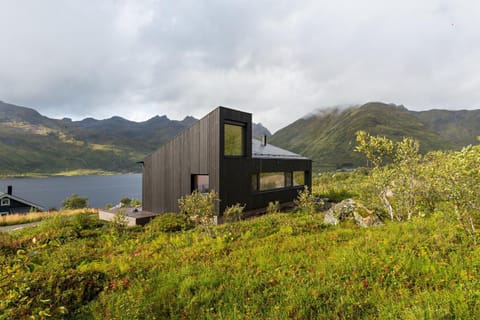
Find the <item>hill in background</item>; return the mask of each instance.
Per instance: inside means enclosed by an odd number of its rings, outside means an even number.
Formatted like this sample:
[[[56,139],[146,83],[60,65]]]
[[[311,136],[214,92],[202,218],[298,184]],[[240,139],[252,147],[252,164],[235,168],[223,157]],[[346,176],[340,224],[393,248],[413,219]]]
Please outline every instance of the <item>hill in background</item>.
[[[480,110],[468,111],[464,110],[460,111],[434,110],[417,112],[408,110],[403,106],[375,102],[371,102],[361,106],[345,108],[335,108],[319,111],[298,120],[275,133],[270,140],[272,144],[303,155],[309,157],[314,160],[314,169],[321,170],[331,170],[365,165],[365,158],[360,154],[353,152],[355,144],[355,133],[361,129],[373,135],[382,135],[394,140],[399,140],[406,136],[412,137],[419,140],[422,153],[434,150],[459,149],[463,146],[477,143],[476,137],[480,135]]]
[[[165,116],[157,116],[143,122],[134,122],[118,117],[101,120],[90,118],[79,121],[73,121],[67,118],[61,119],[52,119],[44,116],[32,109],[0,102],[0,174],[7,175],[13,175],[27,173],[35,173],[44,174],[75,170],[124,171],[139,171],[140,167],[136,162],[142,160],[144,156],[151,152],[177,134],[197,121],[194,117],[187,117],[181,121],[170,120]]]
[[[144,122],[133,122],[117,116],[103,120],[88,118],[78,121],[73,121],[69,118],[59,119],[52,119],[42,115],[33,109],[6,103],[0,101],[0,175],[48,174],[81,170],[85,171],[139,172],[142,168],[137,162],[179,133],[199,121],[193,117],[187,116],[182,121],[171,120],[165,116],[156,116]],[[268,129],[260,124],[253,124],[253,135],[259,137],[263,135],[271,135]]]
[[[0,175],[47,174],[80,170],[123,172],[138,172],[142,169],[137,162],[198,120],[188,116],[181,121],[171,120],[164,116],[156,116],[144,122],[133,122],[120,117],[98,120],[91,118],[75,121],[67,118],[61,119],[52,119],[44,116],[32,109],[0,102]],[[476,137],[480,135],[480,110],[461,111],[434,110],[417,112],[408,110],[402,106],[377,102],[371,102],[361,106],[320,110],[296,121],[275,133],[269,140],[275,145],[311,158],[315,170],[331,170],[365,165],[365,158],[360,154],[353,152],[355,145],[355,133],[360,130],[364,130],[374,135],[383,135],[395,141],[407,136],[419,139],[422,153],[434,150],[458,149],[465,145],[477,143]],[[258,138],[264,135],[270,136],[271,132],[260,123],[253,125],[253,136]]]

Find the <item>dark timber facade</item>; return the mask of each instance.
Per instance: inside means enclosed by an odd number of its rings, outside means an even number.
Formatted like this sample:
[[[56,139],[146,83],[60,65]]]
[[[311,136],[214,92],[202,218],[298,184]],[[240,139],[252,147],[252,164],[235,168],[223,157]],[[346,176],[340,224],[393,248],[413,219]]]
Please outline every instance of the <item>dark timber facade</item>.
[[[28,213],[32,211],[44,211],[46,210],[42,207],[29,201],[25,200],[13,195],[12,192],[13,189],[12,186],[7,186],[7,193],[0,193],[0,216],[4,216],[14,214],[24,214]]]
[[[223,107],[218,107],[192,126],[162,146],[156,151],[144,159],[142,189],[143,210],[157,213],[178,212],[178,199],[197,189],[202,192],[217,191],[220,201],[217,207],[217,215],[221,215],[227,206],[238,203],[246,206],[246,211],[264,208],[272,201],[283,203],[292,202],[304,186],[311,187],[311,160],[279,148],[252,139],[252,114]]]

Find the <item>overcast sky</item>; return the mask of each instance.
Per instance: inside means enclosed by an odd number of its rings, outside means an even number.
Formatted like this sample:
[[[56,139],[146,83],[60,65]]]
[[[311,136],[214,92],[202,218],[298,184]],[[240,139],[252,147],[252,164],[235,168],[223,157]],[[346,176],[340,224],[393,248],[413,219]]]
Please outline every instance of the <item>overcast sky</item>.
[[[252,112],[256,122],[261,122],[274,131],[316,109],[330,106],[380,101],[405,105],[410,109],[467,109],[480,108],[480,0],[406,0],[396,1],[374,0],[288,0],[204,0],[131,0],[0,0],[0,100],[33,108],[50,117],[70,117],[76,120],[86,117],[105,118],[117,115],[138,121],[165,114],[172,119],[183,119],[187,114],[200,118],[216,106],[221,105]]]

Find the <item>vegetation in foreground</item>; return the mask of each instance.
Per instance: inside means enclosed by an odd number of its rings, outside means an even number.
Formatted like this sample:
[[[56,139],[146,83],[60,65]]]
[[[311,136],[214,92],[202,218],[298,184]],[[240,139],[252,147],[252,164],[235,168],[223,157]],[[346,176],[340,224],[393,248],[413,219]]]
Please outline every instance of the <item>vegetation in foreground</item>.
[[[213,318],[243,319],[272,318],[373,318],[386,319],[411,318],[471,318],[480,312],[480,250],[449,215],[439,212],[427,218],[416,218],[404,223],[388,222],[382,227],[363,229],[348,223],[335,227],[324,227],[322,213],[271,214],[255,219],[213,227],[209,236],[200,228],[194,228],[180,215],[167,215],[156,219],[144,228],[122,229],[98,221],[95,215],[81,213],[71,218],[60,215],[50,218],[37,227],[9,234],[0,234],[0,318],[8,319],[41,318],[115,319],[178,318],[198,319]]]
[[[69,217],[59,214],[44,221],[38,227],[0,236],[0,318],[11,319],[38,318],[101,319],[291,319],[362,319],[457,319],[475,318],[480,312],[480,249],[476,242],[480,208],[477,193],[480,188],[480,147],[467,147],[457,152],[438,152],[422,156],[418,155],[418,143],[411,139],[395,142],[359,132],[357,150],[367,155],[374,167],[350,173],[324,174],[317,179],[312,191],[304,190],[297,199],[299,211],[295,213],[278,213],[275,202],[269,206],[271,214],[247,221],[237,221],[241,205],[233,206],[229,215],[234,222],[219,226],[212,226],[211,205],[217,199],[214,193],[194,201],[196,195],[182,199],[180,203],[186,215],[167,214],[157,218],[145,227],[126,228],[120,216],[111,225],[98,221],[96,215],[82,213]],[[324,213],[317,213],[312,201],[314,196],[338,201],[353,197],[384,219],[384,225],[373,228],[361,228],[348,221],[333,227],[324,225]]]
[[[46,212],[33,212],[26,214],[17,214],[7,215],[0,217],[0,226],[5,226],[21,224],[36,222],[46,219],[50,218],[59,214],[57,211],[50,211]],[[80,210],[63,210],[61,213],[62,216],[73,216],[78,214],[82,212],[85,213],[96,213],[99,211],[96,209],[88,209]]]

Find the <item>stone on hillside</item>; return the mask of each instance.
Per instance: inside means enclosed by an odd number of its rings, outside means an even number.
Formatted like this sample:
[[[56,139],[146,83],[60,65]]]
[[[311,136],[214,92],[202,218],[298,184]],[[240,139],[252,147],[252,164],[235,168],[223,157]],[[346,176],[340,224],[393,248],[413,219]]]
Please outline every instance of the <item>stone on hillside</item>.
[[[324,224],[329,225],[337,225],[339,222],[337,218],[332,214],[330,210],[326,212],[324,218]]]
[[[347,220],[355,220],[356,224],[363,227],[367,227],[382,224],[379,218],[363,205],[359,202],[352,199],[346,199],[339,203],[332,206],[326,213],[324,219],[324,223],[328,225],[337,225],[339,222]]]

